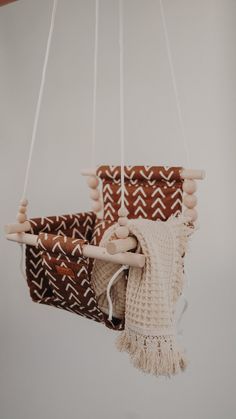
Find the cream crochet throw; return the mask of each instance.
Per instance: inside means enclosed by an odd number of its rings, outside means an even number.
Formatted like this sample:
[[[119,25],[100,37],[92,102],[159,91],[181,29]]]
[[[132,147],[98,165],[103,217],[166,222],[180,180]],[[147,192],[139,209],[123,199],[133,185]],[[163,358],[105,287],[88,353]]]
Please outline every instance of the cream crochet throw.
[[[176,303],[182,292],[184,283],[184,260],[188,239],[193,231],[193,227],[189,227],[182,216],[177,218],[173,217],[164,222],[139,219],[129,221],[129,229],[132,235],[136,237],[139,243],[137,252],[142,252],[146,257],[146,262],[144,268],[130,268],[125,272],[121,272],[111,290],[111,296],[113,307],[113,316],[120,318],[125,317],[125,329],[119,336],[117,340],[117,346],[120,351],[124,351],[128,353],[134,366],[147,373],[169,376],[173,375],[185,369],[187,363],[185,355],[177,341],[174,315]],[[107,286],[111,278],[118,269],[118,265],[95,260],[92,276],[92,282],[101,310],[108,314]],[[102,247],[112,239],[117,225],[113,225],[106,231],[101,242]]]

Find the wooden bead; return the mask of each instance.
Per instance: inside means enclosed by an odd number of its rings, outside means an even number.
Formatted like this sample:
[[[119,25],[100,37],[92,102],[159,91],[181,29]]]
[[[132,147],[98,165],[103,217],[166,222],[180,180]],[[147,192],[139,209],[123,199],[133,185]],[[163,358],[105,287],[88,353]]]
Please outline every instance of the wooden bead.
[[[94,212],[98,212],[102,209],[102,205],[100,201],[94,201],[92,204],[92,209]]]
[[[96,189],[91,189],[90,193],[90,197],[91,199],[97,201],[95,200],[99,200],[99,195],[100,197],[99,191]]]
[[[183,198],[183,202],[184,204],[187,208],[192,209],[197,205],[197,198],[196,196],[191,194],[192,195],[186,194]]]
[[[193,194],[197,189],[197,185],[195,181],[193,180],[185,180],[183,183],[183,191],[187,193],[188,194]]]
[[[24,200],[23,198],[20,202],[20,205],[26,207],[28,204],[28,200],[24,198]]]
[[[27,210],[27,207],[25,206],[20,206],[18,210],[19,213],[25,214]]]
[[[128,237],[129,235],[129,229],[125,226],[121,226],[117,228],[115,232],[118,239],[124,239]]]
[[[96,176],[89,176],[87,179],[87,183],[90,188],[92,189],[96,189],[99,183],[99,181]]]
[[[197,211],[194,209],[186,209],[184,212],[184,216],[190,218],[192,222],[195,222],[197,220],[198,216]]]
[[[26,221],[27,219],[27,218],[26,214],[20,213],[18,213],[17,216],[17,221],[20,223],[22,223]]]
[[[127,217],[129,212],[128,211],[125,207],[120,207],[122,208],[119,208],[118,212],[118,216],[121,217]]]
[[[119,225],[121,226],[125,226],[128,224],[128,220],[127,217],[119,217],[118,222]]]

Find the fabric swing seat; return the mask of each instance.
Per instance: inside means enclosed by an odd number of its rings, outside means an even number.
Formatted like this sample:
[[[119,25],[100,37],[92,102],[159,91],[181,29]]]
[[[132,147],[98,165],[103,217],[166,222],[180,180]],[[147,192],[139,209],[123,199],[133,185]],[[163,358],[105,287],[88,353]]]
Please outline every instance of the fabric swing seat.
[[[118,348],[130,354],[135,366],[146,372],[158,375],[171,375],[185,368],[186,361],[176,342],[172,327],[173,322],[174,304],[182,291],[182,278],[184,270],[185,245],[197,218],[197,213],[194,208],[198,200],[193,194],[196,190],[194,179],[204,179],[204,173],[198,170],[186,169],[187,175],[181,167],[124,166],[124,106],[123,41],[123,0],[119,1],[120,103],[120,134],[121,166],[101,166],[96,170],[84,174],[90,176],[88,184],[92,190],[90,195],[93,200],[93,211],[67,215],[28,219],[27,214],[27,189],[41,106],[57,6],[57,0],[53,0],[51,18],[40,85],[34,120],[29,154],[22,197],[17,216],[17,224],[8,224],[5,229],[9,240],[26,244],[26,278],[33,301],[63,309],[100,323],[113,330],[125,330],[120,336]],[[95,20],[93,101],[91,161],[94,161],[95,151],[96,129],[98,25],[99,5],[96,1]],[[179,101],[163,6],[160,2],[161,15],[178,114],[187,160],[189,160],[181,108]],[[97,188],[98,178],[101,180],[102,197]],[[182,213],[183,203],[187,208],[182,217],[176,218]],[[103,215],[100,219],[96,213],[103,209]],[[113,267],[117,272],[112,273]],[[183,186],[183,179],[187,180]],[[117,271],[117,264],[121,265]]]
[[[30,219],[31,233],[38,235],[37,247],[26,245],[26,275],[31,297],[33,301],[63,309],[96,321],[114,330],[122,330],[124,326],[124,319],[113,318],[110,322],[107,314],[100,310],[91,281],[91,275],[93,264],[93,259],[85,257],[82,252],[83,245],[88,244],[99,245],[105,231],[117,221],[120,202],[120,166],[100,166],[97,170],[97,176],[101,180],[103,200],[103,219],[99,219],[94,212],[86,212],[74,214]],[[165,221],[172,215],[176,216],[181,213],[182,205],[182,180],[180,176],[181,167],[128,166],[125,166],[125,196],[127,208],[129,212],[128,218],[145,218]]]
[[[63,309],[104,324],[109,328],[121,330],[123,327],[123,321],[114,318],[109,322],[108,316],[101,311],[98,306],[95,295],[90,283],[91,277],[92,260],[83,256],[82,250],[82,246],[90,242],[95,224],[96,216],[93,212],[85,212],[77,214],[47,217],[45,218],[35,218],[30,220],[31,228],[31,233],[39,235],[37,248],[26,245],[26,275],[31,297],[33,301]]]

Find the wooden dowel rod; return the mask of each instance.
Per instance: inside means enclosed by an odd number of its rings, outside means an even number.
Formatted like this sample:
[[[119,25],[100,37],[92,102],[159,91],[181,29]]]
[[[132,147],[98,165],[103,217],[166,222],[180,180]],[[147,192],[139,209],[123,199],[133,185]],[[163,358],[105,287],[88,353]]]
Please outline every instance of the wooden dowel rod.
[[[106,246],[107,252],[112,255],[122,252],[125,252],[136,248],[137,246],[137,240],[133,237],[128,237],[125,239],[119,239],[110,241]]]
[[[6,234],[17,233],[21,233],[25,232],[30,231],[31,227],[30,222],[28,221],[26,221],[22,223],[14,223],[5,225],[4,229]]]
[[[141,254],[136,254],[127,252],[123,253],[112,255],[107,252],[106,248],[98,246],[84,245],[83,248],[83,254],[85,257],[89,257],[102,260],[113,263],[117,264],[121,264],[128,265],[134,267],[138,267],[142,268],[145,263],[145,256]],[[34,246],[38,246],[37,245],[38,236],[36,235],[24,233],[15,233],[11,234],[7,234],[6,237],[8,240],[20,243],[23,243]]]
[[[122,264],[141,268],[144,266],[145,262],[145,256],[141,254],[137,254],[128,252],[120,253],[113,255],[112,255],[107,252],[106,248],[98,246],[85,245],[84,247],[83,245],[83,252],[84,256],[91,257],[97,259],[103,260],[108,262],[112,262],[118,264]]]
[[[192,179],[203,180],[205,177],[205,172],[204,170],[190,169],[183,169],[181,173],[182,180],[183,179]]]
[[[84,169],[81,171],[81,175],[86,176],[96,176],[96,169],[90,168],[86,169]]]
[[[33,246],[37,246],[37,243],[38,235],[29,234],[25,233],[12,233],[6,235],[6,239],[12,241],[19,243],[21,243]]]
[[[205,178],[205,172],[204,170],[190,169],[183,169],[181,173],[181,178],[184,179],[194,179],[201,180]],[[96,169],[85,169],[81,171],[81,174],[84,176],[92,176],[96,175]]]

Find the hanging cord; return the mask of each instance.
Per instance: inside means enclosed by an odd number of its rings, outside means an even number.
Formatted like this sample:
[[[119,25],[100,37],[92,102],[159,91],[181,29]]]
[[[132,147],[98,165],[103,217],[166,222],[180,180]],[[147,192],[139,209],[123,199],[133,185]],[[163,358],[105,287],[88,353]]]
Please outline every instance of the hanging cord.
[[[124,134],[124,67],[123,58],[124,54],[123,49],[124,49],[123,34],[123,0],[119,0],[119,53],[120,69],[119,73],[120,77],[120,153],[121,175],[121,208],[125,208],[125,184],[124,163]]]
[[[92,166],[94,169],[95,165],[95,151],[96,143],[96,130],[97,108],[97,72],[98,50],[98,37],[99,15],[99,0],[95,0],[95,23],[94,44],[94,63],[93,84],[93,100],[92,121],[92,139],[91,156],[91,160]]]
[[[20,244],[20,254],[21,252],[20,261],[20,271],[24,279],[27,280],[27,276],[25,270],[25,260],[24,245],[20,243],[19,246]]]
[[[171,50],[169,37],[168,33],[165,13],[162,0],[159,0],[161,16],[161,18],[164,34],[169,65],[170,70],[173,89],[176,103],[177,111],[179,122],[181,133],[182,140],[184,148],[186,155],[186,162],[188,167],[192,167],[190,165],[190,154],[187,139],[185,126],[183,118],[183,114],[180,102],[176,79],[173,62],[172,54]]]
[[[183,333],[183,330],[181,326],[182,320],[184,315],[188,308],[188,301],[184,294],[182,294],[183,304],[183,306],[179,315],[177,319],[176,325],[177,333],[180,337]]]
[[[29,180],[29,176],[32,160],[33,153],[36,137],[39,119],[44,89],[47,69],[50,50],[54,27],[58,0],[53,0],[53,4],[52,8],[50,24],[45,54],[42,72],[40,85],[36,107],[34,119],[31,139],[29,152],[25,176],[22,196],[22,200],[26,199],[27,192]],[[20,243],[21,252],[20,269],[22,274],[25,279],[26,277],[24,266],[24,245]]]
[[[175,73],[171,49],[168,31],[167,26],[166,18],[162,0],[159,0],[161,16],[161,18],[163,29],[168,59],[171,77],[174,94],[179,122],[182,140],[186,156],[186,162],[188,167],[191,168],[190,159],[190,154],[189,147],[187,139],[185,126],[183,116],[183,114],[180,102]],[[177,332],[180,336],[182,334],[181,323],[184,314],[188,307],[188,302],[187,298],[183,295],[184,302],[183,307],[179,316],[177,320]]]
[[[41,107],[42,100],[44,89],[46,74],[48,62],[49,55],[51,43],[54,27],[56,11],[57,7],[58,0],[53,0],[53,5],[52,9],[50,27],[47,42],[45,55],[39,91],[36,108],[34,119],[32,134],[29,153],[25,177],[23,190],[22,199],[26,198],[27,191],[29,178],[29,174],[31,166],[32,160],[33,151],[35,143],[38,125]]]
[[[115,273],[110,280],[107,286],[107,297],[109,310],[109,314],[108,318],[111,322],[112,319],[113,313],[113,306],[110,294],[111,288],[116,282],[117,281],[119,276],[122,271],[129,269],[129,266],[127,265],[122,265]]]

